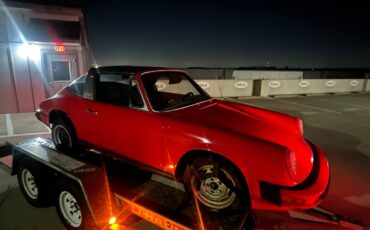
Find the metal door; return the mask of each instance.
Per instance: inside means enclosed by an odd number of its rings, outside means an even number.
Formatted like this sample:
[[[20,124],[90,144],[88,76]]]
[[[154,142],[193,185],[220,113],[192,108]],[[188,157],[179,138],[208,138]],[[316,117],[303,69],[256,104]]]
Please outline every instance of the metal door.
[[[44,54],[46,71],[45,70],[46,76],[48,82],[47,89],[48,98],[56,93],[67,84],[77,78],[78,71],[78,67],[77,54],[70,53],[66,54]]]

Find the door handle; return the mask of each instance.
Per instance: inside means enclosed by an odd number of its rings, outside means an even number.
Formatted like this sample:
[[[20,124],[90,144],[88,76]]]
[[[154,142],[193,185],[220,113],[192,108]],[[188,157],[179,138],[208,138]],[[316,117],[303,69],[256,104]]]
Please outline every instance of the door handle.
[[[91,109],[87,109],[86,112],[92,114],[96,115],[99,113]]]

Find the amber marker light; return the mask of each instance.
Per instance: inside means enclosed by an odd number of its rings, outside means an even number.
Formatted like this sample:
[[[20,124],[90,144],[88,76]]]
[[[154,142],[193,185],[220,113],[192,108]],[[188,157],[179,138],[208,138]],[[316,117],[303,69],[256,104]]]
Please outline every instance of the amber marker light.
[[[109,229],[115,230],[119,229],[120,225],[119,227],[119,224],[116,223],[117,219],[114,215],[113,218],[112,216],[109,220]]]
[[[168,172],[173,173],[174,173],[175,167],[175,165],[173,164],[167,164],[165,167]]]
[[[116,230],[120,228],[119,224],[115,223],[111,225],[110,224],[110,229],[115,230]]]
[[[109,224],[112,225],[117,222],[115,221],[117,220],[116,217],[115,218],[114,216],[109,219]]]

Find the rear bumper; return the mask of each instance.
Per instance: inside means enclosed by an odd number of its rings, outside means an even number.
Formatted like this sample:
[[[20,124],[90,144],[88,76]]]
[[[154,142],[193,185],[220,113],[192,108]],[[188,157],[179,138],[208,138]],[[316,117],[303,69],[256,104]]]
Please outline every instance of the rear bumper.
[[[286,210],[291,209],[308,209],[317,206],[321,201],[327,195],[329,187],[330,175],[329,167],[327,159],[323,151],[318,147],[312,144],[311,145],[314,155],[314,166],[309,176],[299,185],[292,187],[283,187],[267,183],[260,183],[260,197],[252,204],[254,209]]]
[[[41,121],[41,110],[37,109],[39,110],[36,110],[35,115],[36,118],[40,121]]]
[[[44,113],[39,109],[37,111],[36,109],[35,116],[35,117],[40,121],[47,125],[49,125],[48,119],[48,115]]]

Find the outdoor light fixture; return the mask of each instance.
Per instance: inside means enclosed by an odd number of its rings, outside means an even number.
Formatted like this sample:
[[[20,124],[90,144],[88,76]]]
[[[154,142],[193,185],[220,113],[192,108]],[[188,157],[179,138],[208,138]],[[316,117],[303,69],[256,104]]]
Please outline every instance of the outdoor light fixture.
[[[19,46],[18,51],[17,51],[19,56],[24,59],[28,57],[29,58],[34,61],[39,61],[41,57],[40,50],[40,49],[37,45],[25,43],[23,43],[23,44]]]

